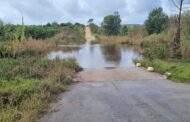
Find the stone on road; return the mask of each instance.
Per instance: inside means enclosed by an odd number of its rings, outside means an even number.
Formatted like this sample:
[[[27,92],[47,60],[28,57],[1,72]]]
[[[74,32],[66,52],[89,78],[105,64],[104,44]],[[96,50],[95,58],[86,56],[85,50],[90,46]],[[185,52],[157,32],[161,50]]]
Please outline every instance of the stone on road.
[[[82,82],[78,84],[73,85],[68,92],[63,93],[60,97],[60,100],[56,103],[51,104],[51,111],[55,111],[44,116],[41,120],[43,122],[190,122],[190,85],[178,84],[170,81],[155,77],[153,80],[154,73],[152,73],[152,77],[148,79],[142,79],[143,75],[142,77],[125,80],[117,80],[103,81],[99,81],[93,78],[96,81],[92,82]],[[119,71],[115,75],[119,75]],[[105,80],[107,76],[105,76]]]

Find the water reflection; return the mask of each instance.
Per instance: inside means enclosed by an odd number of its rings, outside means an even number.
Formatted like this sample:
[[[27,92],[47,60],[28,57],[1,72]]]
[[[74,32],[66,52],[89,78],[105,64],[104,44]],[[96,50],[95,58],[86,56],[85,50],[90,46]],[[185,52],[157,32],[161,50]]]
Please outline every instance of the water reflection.
[[[120,64],[119,63],[121,60],[121,51],[118,45],[112,44],[108,45],[106,45],[101,47],[102,51],[104,57],[107,62],[111,62],[116,64]]]
[[[71,52],[57,51],[53,51],[48,54],[48,58],[51,59],[59,58],[62,59],[74,58],[79,64],[82,68],[96,68],[115,67],[123,67],[134,66],[133,61],[133,59],[140,58],[142,58],[138,51],[133,49],[129,47],[118,45],[110,45],[102,46],[98,44],[94,44],[96,45],[82,45],[79,50],[69,51]]]

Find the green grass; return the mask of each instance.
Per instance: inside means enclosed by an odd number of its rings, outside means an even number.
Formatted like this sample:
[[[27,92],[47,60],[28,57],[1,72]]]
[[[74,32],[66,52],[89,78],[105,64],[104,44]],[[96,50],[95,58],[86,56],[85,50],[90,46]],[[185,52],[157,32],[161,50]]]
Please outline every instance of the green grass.
[[[171,75],[170,77],[169,75],[169,79],[179,82],[181,82],[190,83],[190,62],[186,61],[172,61],[156,60],[151,60],[153,61],[147,60],[140,60],[142,61],[137,61],[139,62],[145,67],[151,66],[155,68],[155,71],[163,74],[167,72],[173,73]]]
[[[67,85],[71,84],[73,78],[76,73],[81,70],[77,63],[73,59],[67,60],[49,60],[45,58],[41,58],[31,57],[23,58],[8,58],[0,59],[0,117],[0,122],[33,122],[45,109],[50,101],[58,94],[66,89]]]
[[[18,78],[14,80],[8,82],[6,81],[2,83],[2,81],[0,87],[1,102],[0,109],[1,107],[0,116],[1,116],[0,121],[5,122],[3,121],[10,122],[14,121],[27,122],[34,121],[39,115],[39,114],[43,112],[47,105],[49,101],[51,101],[54,97],[56,95],[65,90],[66,86],[64,84],[56,82],[38,80]]]

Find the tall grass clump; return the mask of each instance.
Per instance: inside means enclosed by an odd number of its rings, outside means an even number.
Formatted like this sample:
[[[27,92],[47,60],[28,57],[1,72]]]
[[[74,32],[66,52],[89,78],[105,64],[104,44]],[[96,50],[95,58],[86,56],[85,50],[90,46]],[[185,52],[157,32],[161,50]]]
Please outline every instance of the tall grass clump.
[[[161,34],[153,34],[145,37],[141,43],[141,47],[143,48],[143,53],[147,58],[154,59],[158,58],[159,59],[172,58],[172,46],[171,48],[172,41],[171,37],[175,34],[175,30],[171,29],[170,31],[159,33]]]
[[[52,49],[56,47],[55,43],[53,41],[49,41],[35,40],[31,38],[27,38],[29,39],[26,39],[22,41],[5,42],[0,42],[1,43],[0,50],[0,57],[2,58],[11,57],[28,56],[36,56],[40,55],[45,54]]]
[[[127,43],[129,44],[133,43],[131,42],[129,37],[127,36],[99,36],[99,40],[101,44],[120,44],[124,43],[122,44]]]
[[[180,49],[182,57],[185,59],[186,59],[190,60],[190,27],[183,35],[182,37]]]
[[[72,80],[77,72],[80,70],[80,67],[76,64],[74,60],[48,60],[48,59],[32,57],[24,58],[15,58],[17,59],[8,58],[0,59],[0,67],[1,65],[0,74],[0,114],[1,116],[0,121],[5,121],[12,122],[16,121],[25,122],[33,122],[44,110],[49,101],[62,91],[66,90],[66,86],[72,83]]]

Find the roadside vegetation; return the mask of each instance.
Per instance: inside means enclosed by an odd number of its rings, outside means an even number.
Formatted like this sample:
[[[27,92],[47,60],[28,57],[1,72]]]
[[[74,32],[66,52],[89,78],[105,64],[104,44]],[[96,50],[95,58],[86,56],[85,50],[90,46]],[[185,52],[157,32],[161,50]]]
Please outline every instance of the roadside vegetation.
[[[149,64],[149,66],[154,66],[155,70],[161,73],[165,73],[167,72],[171,73],[171,76],[169,76],[169,80],[170,79],[181,82],[190,82],[190,77],[189,73],[190,65],[190,35],[190,11],[187,11],[182,13],[181,17],[181,34],[179,46],[175,43],[177,30],[177,25],[176,21],[178,16],[174,16],[168,17],[168,20],[166,22],[162,23],[162,26],[159,26],[161,30],[161,31],[153,33],[154,34],[147,34],[143,39],[141,43],[141,45],[143,48],[143,54],[146,58],[146,60],[140,61],[146,68]],[[146,25],[146,28],[155,28],[154,26],[150,26]],[[156,9],[150,13],[149,17],[153,15],[152,14]],[[157,10],[157,11],[158,15],[162,14]],[[156,23],[155,21],[151,22],[155,25]],[[146,21],[148,22],[150,18]],[[159,20],[158,16],[157,19]],[[162,18],[163,20],[163,17],[159,17]]]
[[[174,81],[184,83],[182,82],[186,83],[190,83],[190,72],[189,67],[190,69],[190,65],[189,61],[183,60],[162,60],[158,59],[150,60],[144,59],[146,60],[136,61],[137,62],[138,62],[142,64],[142,66],[146,67],[150,67],[150,66],[155,68],[155,71],[160,73],[164,75],[168,75],[165,73],[170,73],[172,74],[168,76],[168,78]]]
[[[136,45],[141,47],[143,51],[142,50],[143,57],[144,55],[144,60],[137,62],[142,62],[143,66],[147,67],[152,65],[155,69],[155,70],[161,73],[165,73],[168,72],[172,74],[169,78],[175,80],[182,82],[190,82],[190,74],[189,76],[190,62],[190,11],[186,10],[183,11],[179,8],[179,14],[177,15],[168,16],[161,7],[153,9],[150,13],[148,17],[144,24],[145,25],[121,25],[121,20],[118,12],[116,12],[112,15],[109,15],[105,17],[100,27],[96,26],[96,30],[99,30],[98,39],[101,44],[119,44]],[[179,1],[183,3],[179,5],[186,4],[181,0]],[[93,29],[94,27],[89,26]]]
[[[63,91],[67,90],[67,86],[72,83],[73,83],[73,79],[76,73],[81,70],[77,63],[73,59],[63,60],[56,59],[52,60],[47,59],[47,53],[52,50],[56,49],[57,45],[62,44],[71,44],[75,43],[78,44],[84,42],[84,26],[80,24],[71,24],[65,23],[60,24],[54,23],[41,26],[25,26],[23,21],[22,25],[18,25],[4,24],[1,20],[0,25],[0,90],[0,122],[33,122],[39,117],[40,113],[43,113],[47,107],[48,103],[60,93]]]

